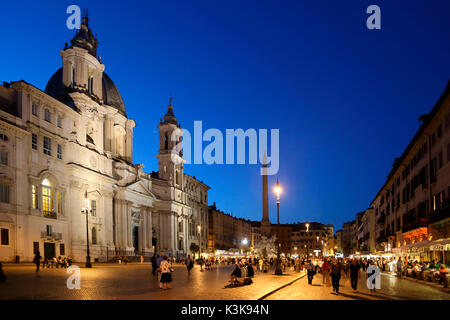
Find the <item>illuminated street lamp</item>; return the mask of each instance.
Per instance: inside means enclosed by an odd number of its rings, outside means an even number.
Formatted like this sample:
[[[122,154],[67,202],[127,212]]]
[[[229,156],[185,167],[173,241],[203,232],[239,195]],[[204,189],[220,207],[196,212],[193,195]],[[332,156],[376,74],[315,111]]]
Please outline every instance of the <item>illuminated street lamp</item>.
[[[84,206],[81,211],[83,213],[86,215],[86,224],[87,244],[87,252],[85,268],[91,268],[92,266],[90,259],[89,239],[89,235],[88,218],[89,213],[92,212],[92,208],[90,208],[90,203],[88,198],[87,191],[85,193]]]
[[[242,243],[245,247],[248,243],[248,242],[247,238],[244,238],[242,241]]]
[[[307,258],[309,258],[309,256],[308,245],[305,245]],[[305,224],[306,228],[306,233],[310,232],[309,231],[309,228],[310,224],[308,223]]]
[[[201,225],[199,225],[197,226],[199,237],[199,258],[201,258],[201,251],[202,247],[201,242]]]
[[[280,229],[279,211],[280,199],[280,194],[282,190],[281,189],[279,185],[278,179],[277,178],[277,183],[275,188],[274,189],[275,192],[277,196],[277,217],[278,231],[278,235],[279,235],[281,230]],[[282,271],[280,261],[280,244],[278,237],[279,238],[277,235],[277,258],[275,271],[275,275],[282,275]]]

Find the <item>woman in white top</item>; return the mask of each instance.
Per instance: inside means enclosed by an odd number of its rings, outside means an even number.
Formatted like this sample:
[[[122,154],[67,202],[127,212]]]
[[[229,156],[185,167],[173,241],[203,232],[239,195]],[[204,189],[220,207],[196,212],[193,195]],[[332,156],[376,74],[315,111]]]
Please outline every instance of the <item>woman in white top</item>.
[[[161,275],[161,279],[160,281],[163,285],[163,289],[167,289],[170,288],[170,282],[172,282],[172,277],[171,275],[172,267],[168,260],[167,256],[164,256],[163,261],[162,260],[160,265]]]

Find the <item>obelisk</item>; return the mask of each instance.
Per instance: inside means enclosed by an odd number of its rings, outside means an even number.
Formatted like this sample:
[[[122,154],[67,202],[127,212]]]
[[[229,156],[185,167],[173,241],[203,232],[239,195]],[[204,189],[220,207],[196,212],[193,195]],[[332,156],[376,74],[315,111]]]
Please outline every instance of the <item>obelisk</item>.
[[[270,237],[271,231],[271,224],[269,219],[268,196],[268,189],[267,166],[267,159],[265,154],[264,154],[262,166],[262,180],[263,184],[262,189],[262,206],[263,212],[261,224],[261,233],[263,236]]]

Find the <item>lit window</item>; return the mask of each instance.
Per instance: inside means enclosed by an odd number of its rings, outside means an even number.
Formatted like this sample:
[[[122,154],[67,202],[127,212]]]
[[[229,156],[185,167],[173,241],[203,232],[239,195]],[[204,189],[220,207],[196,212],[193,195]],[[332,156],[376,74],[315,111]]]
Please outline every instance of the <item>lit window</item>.
[[[32,207],[33,209],[37,209],[38,207],[38,190],[37,186],[33,185],[32,186]]]
[[[51,139],[47,137],[44,137],[43,140],[44,144],[43,149],[44,154],[51,155]]]
[[[32,149],[37,150],[38,148],[38,144],[37,146],[38,142],[37,139],[37,135],[33,133],[32,136]]]
[[[44,213],[44,216],[52,217],[54,216],[53,207],[53,190],[51,182],[47,179],[42,180],[42,209]]]

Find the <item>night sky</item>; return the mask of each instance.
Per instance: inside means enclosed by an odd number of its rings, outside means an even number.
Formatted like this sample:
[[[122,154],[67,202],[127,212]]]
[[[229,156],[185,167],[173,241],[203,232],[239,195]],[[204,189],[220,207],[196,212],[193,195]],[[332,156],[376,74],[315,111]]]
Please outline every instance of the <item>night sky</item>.
[[[49,78],[62,65],[59,52],[76,32],[66,28],[66,7],[72,3],[88,9],[91,29],[98,35],[99,51],[108,74],[116,83],[125,102],[128,116],[137,122],[134,134],[134,163],[144,163],[146,173],[157,169],[158,136],[156,127],[166,111],[169,97],[174,96],[174,112],[182,126],[192,131],[194,120],[203,120],[203,129],[280,129],[280,169],[278,175],[269,177],[270,191],[278,177],[283,188],[280,211],[281,222],[316,221],[335,224],[335,231],[345,222],[354,219],[356,213],[368,207],[390,171],[394,158],[400,156],[419,126],[419,116],[430,111],[444,90],[450,75],[450,44],[449,1],[228,1],[129,1],[26,1],[2,3],[0,14],[2,28],[0,62],[0,81],[24,80],[43,90]],[[218,208],[235,216],[261,220],[261,178],[258,165],[186,165],[185,172],[210,185],[209,202],[216,202]],[[368,30],[366,8],[374,3],[381,7],[381,30]],[[276,222],[275,197],[272,191],[269,195],[271,221]]]

